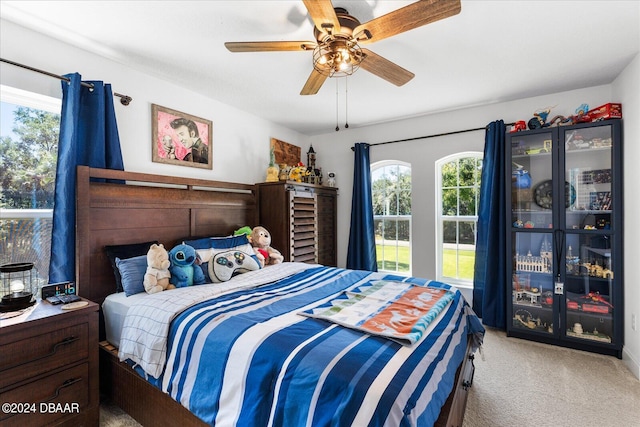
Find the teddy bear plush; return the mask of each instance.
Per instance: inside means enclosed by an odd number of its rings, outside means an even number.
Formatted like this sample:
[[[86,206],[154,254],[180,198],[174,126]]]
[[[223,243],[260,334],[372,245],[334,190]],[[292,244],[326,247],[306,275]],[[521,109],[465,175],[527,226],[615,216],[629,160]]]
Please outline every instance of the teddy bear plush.
[[[253,228],[249,239],[260,262],[262,267],[277,264],[283,262],[284,258],[278,250],[271,247],[271,237],[269,232],[262,226],[258,226]]]
[[[205,277],[203,272],[198,263],[198,257],[194,248],[185,244],[181,244],[176,246],[169,251],[169,258],[171,265],[169,268],[171,275],[171,283],[178,288],[201,284],[205,284]]]
[[[176,287],[170,283],[171,274],[169,270],[170,264],[168,253],[162,244],[152,244],[147,254],[147,262],[148,266],[143,281],[144,287],[147,293],[151,294],[174,288]]]

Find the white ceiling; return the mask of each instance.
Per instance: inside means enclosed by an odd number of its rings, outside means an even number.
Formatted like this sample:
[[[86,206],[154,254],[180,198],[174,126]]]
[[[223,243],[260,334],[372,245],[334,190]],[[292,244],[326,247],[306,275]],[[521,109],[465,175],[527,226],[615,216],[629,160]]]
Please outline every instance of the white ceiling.
[[[611,83],[640,50],[640,2],[636,0],[616,1],[507,1],[463,0],[461,14],[395,36],[367,46],[372,51],[415,73],[415,78],[402,87],[397,87],[361,69],[348,79],[348,121],[351,128],[402,118]],[[286,40],[313,40],[312,25],[301,0],[276,1],[1,1],[0,17],[209,96],[230,105],[309,135],[331,132],[336,127],[336,104],[339,108],[339,124],[343,129],[345,120],[345,79],[328,79],[317,95],[303,97],[299,93],[311,71],[311,52],[230,53],[223,45],[227,41]],[[407,5],[412,1],[359,1],[333,0],[334,7],[344,7],[362,22]],[[336,103],[336,81],[339,87],[339,99]],[[108,76],[86,76],[108,80]]]

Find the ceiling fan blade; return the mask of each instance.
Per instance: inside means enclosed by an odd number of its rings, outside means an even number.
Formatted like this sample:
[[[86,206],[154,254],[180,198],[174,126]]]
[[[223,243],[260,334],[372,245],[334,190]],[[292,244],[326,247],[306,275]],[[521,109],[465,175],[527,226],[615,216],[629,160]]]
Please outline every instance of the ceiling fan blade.
[[[327,27],[332,27],[331,32],[335,33],[340,32],[341,27],[333,6],[331,0],[303,0],[303,2],[309,13],[309,14],[313,21],[316,28],[320,31],[325,33],[329,32]]]
[[[411,80],[415,75],[411,72],[384,58],[363,47],[362,51],[365,57],[360,64],[360,67],[397,86],[402,86]]]
[[[328,76],[320,73],[314,68],[311,73],[300,93],[302,95],[313,95],[317,93],[321,87]]]
[[[458,14],[461,10],[460,0],[421,0],[362,24],[355,28],[353,32],[359,43],[366,44],[375,42],[425,25]]]
[[[232,52],[251,52],[274,51],[301,51],[312,50],[316,47],[316,42],[306,41],[252,41],[250,42],[226,42],[225,47]]]

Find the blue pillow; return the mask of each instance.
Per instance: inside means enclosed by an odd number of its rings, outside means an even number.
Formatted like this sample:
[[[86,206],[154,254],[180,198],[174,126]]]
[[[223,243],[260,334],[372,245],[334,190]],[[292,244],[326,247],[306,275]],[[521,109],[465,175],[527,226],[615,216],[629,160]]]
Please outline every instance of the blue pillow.
[[[193,247],[195,250],[202,249],[229,249],[246,244],[250,244],[247,236],[243,234],[238,236],[218,237],[210,237],[191,240],[185,240],[183,243]]]
[[[144,284],[143,282],[147,267],[147,256],[145,255],[124,259],[116,258],[116,265],[120,273],[122,280],[122,286],[126,295],[129,296],[139,293],[145,292]]]
[[[157,241],[148,241],[139,243],[120,245],[113,245],[105,246],[105,250],[110,262],[112,269],[113,269],[116,283],[116,292],[121,292],[123,291],[120,274],[115,261],[116,257],[122,260],[136,256],[146,255],[151,245],[160,243]]]

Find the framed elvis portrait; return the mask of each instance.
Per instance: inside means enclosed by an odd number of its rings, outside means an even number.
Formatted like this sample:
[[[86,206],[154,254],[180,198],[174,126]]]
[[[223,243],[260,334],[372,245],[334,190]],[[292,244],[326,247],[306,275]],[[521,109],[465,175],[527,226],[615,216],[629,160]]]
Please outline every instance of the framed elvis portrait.
[[[154,104],[152,104],[152,161],[162,163],[208,169],[212,169],[212,142],[212,121],[201,118]]]

